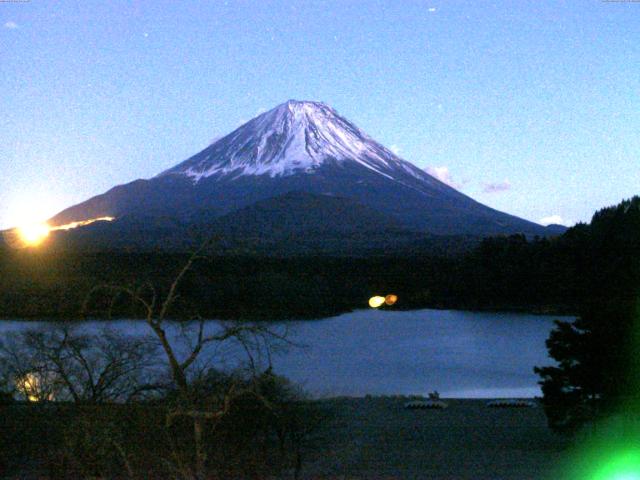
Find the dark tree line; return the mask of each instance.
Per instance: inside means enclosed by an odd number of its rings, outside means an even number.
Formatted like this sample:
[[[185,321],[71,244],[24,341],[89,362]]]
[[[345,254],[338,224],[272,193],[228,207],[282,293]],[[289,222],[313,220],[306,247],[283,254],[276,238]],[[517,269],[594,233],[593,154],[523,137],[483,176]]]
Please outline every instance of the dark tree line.
[[[557,322],[547,342],[550,355],[558,362],[557,366],[535,368],[540,377],[549,424],[557,430],[572,431],[589,422],[619,411],[636,411],[640,405],[640,283],[640,197],[635,197],[616,206],[597,211],[590,224],[568,232],[574,238],[579,235],[579,241],[573,246],[575,255],[580,255],[586,260],[580,281],[582,290],[577,319],[573,322]]]
[[[176,317],[188,318],[195,312],[210,318],[239,319],[317,318],[366,307],[368,298],[374,294],[395,293],[400,299],[394,308],[412,309],[419,308],[494,309],[550,312],[575,312],[585,292],[584,277],[591,264],[581,243],[585,242],[584,226],[577,226],[557,239],[528,239],[520,235],[485,239],[474,248],[462,254],[454,248],[455,255],[417,249],[407,254],[399,255],[390,250],[387,254],[369,257],[310,257],[209,256],[194,266],[192,274],[183,282],[180,297],[170,313]],[[133,286],[137,280],[151,281],[163,292],[167,292],[173,277],[188,258],[186,254],[161,252],[51,252],[44,249],[40,251],[0,251],[0,316],[7,318],[78,318],[85,297],[93,285],[107,283]],[[135,302],[123,299],[113,309],[114,316],[143,316]]]

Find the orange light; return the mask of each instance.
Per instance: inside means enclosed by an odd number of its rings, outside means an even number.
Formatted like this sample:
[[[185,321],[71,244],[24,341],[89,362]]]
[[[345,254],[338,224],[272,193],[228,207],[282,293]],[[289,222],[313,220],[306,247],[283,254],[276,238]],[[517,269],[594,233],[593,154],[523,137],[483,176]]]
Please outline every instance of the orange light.
[[[385,297],[385,304],[389,306],[390,306],[394,305],[397,301],[398,299],[397,295],[391,294],[390,294]]]

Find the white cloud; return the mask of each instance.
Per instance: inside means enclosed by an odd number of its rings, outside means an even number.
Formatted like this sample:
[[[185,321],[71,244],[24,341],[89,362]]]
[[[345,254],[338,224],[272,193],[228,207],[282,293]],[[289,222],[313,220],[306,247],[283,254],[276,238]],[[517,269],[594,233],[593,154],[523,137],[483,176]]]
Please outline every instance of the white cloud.
[[[456,189],[460,189],[463,185],[454,181],[448,167],[444,166],[434,167],[429,166],[424,169],[428,174],[434,177],[444,183]]]
[[[400,155],[400,154],[402,150],[398,145],[394,144],[389,147],[389,149],[396,155]]]
[[[428,11],[432,13],[436,12],[438,10],[434,7],[430,7],[429,9],[428,7]]]
[[[483,193],[498,193],[510,190],[511,186],[510,180],[506,179],[502,182],[486,183],[483,184]]]
[[[541,224],[547,226],[547,225],[556,224],[567,226],[571,223],[566,221],[559,215],[555,214],[556,215],[551,215],[540,219],[539,222]]]
[[[16,29],[18,28],[18,24],[12,21],[6,21],[8,22],[4,23],[4,28],[11,29]]]

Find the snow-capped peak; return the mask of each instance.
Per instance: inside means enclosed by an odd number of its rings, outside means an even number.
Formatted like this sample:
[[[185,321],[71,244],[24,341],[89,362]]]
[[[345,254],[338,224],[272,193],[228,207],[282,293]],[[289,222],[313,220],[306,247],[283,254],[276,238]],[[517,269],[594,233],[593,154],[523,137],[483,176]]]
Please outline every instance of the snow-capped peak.
[[[408,177],[428,184],[441,189],[444,185],[411,163],[402,159],[374,140],[353,124],[341,116],[331,107],[321,102],[290,100],[256,117],[215,142],[204,150],[160,175],[185,175],[197,183],[206,178],[231,180],[248,175],[267,175],[271,177],[282,177],[300,173],[313,174],[321,167],[332,165],[342,166],[349,161],[387,178],[406,184]]]
[[[177,174],[189,176],[196,182],[209,177],[236,177],[250,175],[288,176],[297,173],[313,173],[324,164],[331,163],[340,164],[351,161],[388,178],[395,178],[394,171],[402,170],[403,176],[407,174],[423,179],[427,175],[415,166],[399,158],[392,152],[375,141],[354,125],[342,117],[332,108],[321,102],[290,100],[251,120],[226,136],[221,138],[201,152],[160,175]]]

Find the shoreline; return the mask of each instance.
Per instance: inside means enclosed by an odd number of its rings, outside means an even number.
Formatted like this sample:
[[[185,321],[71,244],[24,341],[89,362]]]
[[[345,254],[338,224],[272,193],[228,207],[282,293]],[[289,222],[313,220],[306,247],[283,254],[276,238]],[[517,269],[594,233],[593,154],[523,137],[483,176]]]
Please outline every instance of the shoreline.
[[[552,316],[565,317],[576,317],[580,314],[568,308],[559,308],[555,309],[545,308],[512,307],[506,308],[493,307],[479,308],[470,308],[447,306],[421,306],[419,307],[402,307],[371,309],[366,307],[349,309],[336,312],[328,312],[319,315],[299,316],[286,315],[274,317],[263,317],[257,316],[253,318],[239,315],[233,316],[212,316],[206,321],[257,322],[275,322],[319,321],[361,311],[368,310],[390,312],[406,312],[427,310],[442,311],[454,311],[470,313],[516,314],[546,317]],[[124,316],[116,315],[106,318],[92,316],[88,317],[55,315],[14,316],[2,313],[0,317],[0,323],[6,321],[37,322],[65,322],[69,321],[80,322],[91,322],[125,320],[130,321],[145,321],[144,316]],[[193,319],[179,316],[168,316],[167,321],[180,322],[189,321]]]

